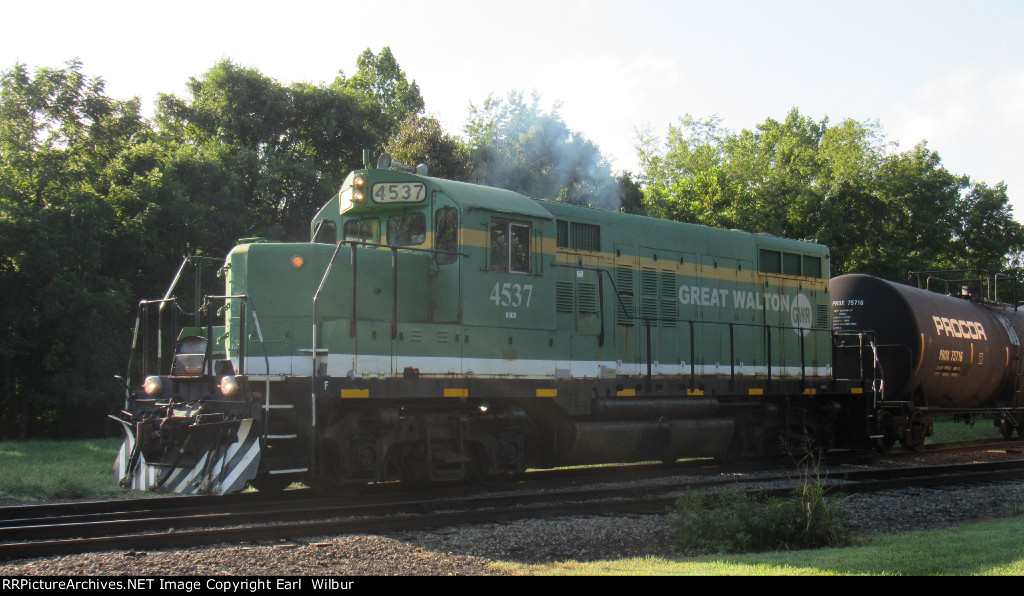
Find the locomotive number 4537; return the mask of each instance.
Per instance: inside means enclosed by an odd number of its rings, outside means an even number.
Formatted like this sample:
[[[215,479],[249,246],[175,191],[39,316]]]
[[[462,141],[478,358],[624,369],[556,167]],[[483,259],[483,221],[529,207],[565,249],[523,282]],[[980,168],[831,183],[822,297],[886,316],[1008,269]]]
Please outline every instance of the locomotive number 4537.
[[[509,282],[497,282],[490,294],[490,300],[497,306],[513,307],[514,308],[521,306],[529,307],[532,297],[533,285],[529,284],[523,285],[517,283],[513,284]]]

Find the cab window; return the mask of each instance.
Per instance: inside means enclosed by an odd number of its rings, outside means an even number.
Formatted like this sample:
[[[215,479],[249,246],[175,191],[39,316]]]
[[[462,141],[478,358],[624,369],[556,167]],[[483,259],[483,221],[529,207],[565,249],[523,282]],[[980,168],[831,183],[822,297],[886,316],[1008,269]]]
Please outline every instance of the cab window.
[[[312,241],[316,243],[336,244],[337,240],[337,225],[334,221],[328,220],[320,220],[315,227]]]
[[[458,210],[453,207],[443,207],[434,213],[434,232],[435,250],[445,252],[436,254],[435,258],[438,264],[450,264],[456,262],[458,254],[445,254],[457,252],[458,222]]]
[[[426,236],[426,219],[423,213],[417,212],[391,216],[387,221],[387,234],[388,244],[392,246],[412,246],[424,244]]]
[[[352,241],[373,243],[375,244],[379,243],[380,233],[380,221],[376,218],[369,218],[365,219],[353,219],[346,221],[343,228],[345,241]]]
[[[496,220],[491,222],[490,235],[490,271],[525,273],[530,273],[531,257],[530,241],[532,228],[528,225]]]

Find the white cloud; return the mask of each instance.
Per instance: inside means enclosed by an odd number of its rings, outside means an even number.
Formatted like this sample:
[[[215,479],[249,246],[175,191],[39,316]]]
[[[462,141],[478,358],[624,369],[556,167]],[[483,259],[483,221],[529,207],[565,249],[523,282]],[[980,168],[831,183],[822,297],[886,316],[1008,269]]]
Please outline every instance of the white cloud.
[[[923,84],[906,100],[890,104],[882,120],[885,132],[890,139],[899,142],[902,151],[926,139],[930,149],[939,153],[946,168],[954,173],[970,175],[973,180],[993,184],[1005,180],[1015,215],[1020,219],[1024,211],[1024,173],[1020,166],[1024,159],[1024,107],[1024,70],[998,73],[964,68]]]

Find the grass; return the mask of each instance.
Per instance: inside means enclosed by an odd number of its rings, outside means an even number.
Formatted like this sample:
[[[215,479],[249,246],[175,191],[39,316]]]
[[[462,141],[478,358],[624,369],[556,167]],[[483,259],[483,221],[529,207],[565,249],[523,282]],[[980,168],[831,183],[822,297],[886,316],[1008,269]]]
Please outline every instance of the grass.
[[[972,424],[967,424],[963,422],[955,422],[950,418],[936,418],[934,426],[934,435],[928,438],[928,443],[950,442],[994,438],[1002,438],[1000,431],[994,424],[991,418],[976,417]]]
[[[138,493],[118,487],[114,476],[114,459],[123,439],[117,438],[67,441],[41,440],[10,442],[0,442],[0,498],[32,501],[87,500],[125,498]]]
[[[572,561],[530,566],[504,564],[505,568],[536,575],[856,575],[929,575],[1024,575],[1024,542],[1019,538],[1024,532],[1024,516],[1002,520],[972,524],[949,530],[917,532],[906,534],[878,536],[857,546],[767,553],[670,559],[660,558],[643,558],[583,563]]]

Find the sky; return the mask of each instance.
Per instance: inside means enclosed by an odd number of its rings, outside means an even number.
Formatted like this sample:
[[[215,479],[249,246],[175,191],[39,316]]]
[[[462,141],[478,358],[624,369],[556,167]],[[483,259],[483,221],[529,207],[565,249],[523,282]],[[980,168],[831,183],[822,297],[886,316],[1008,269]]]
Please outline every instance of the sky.
[[[682,115],[717,116],[729,130],[751,129],[768,118],[782,120],[793,107],[812,119],[875,121],[895,150],[907,150],[925,140],[949,171],[992,185],[1005,181],[1017,221],[1024,221],[1024,0],[519,0],[501,3],[490,0],[282,1],[177,0],[173,2],[36,0],[30,3],[0,0],[0,70],[21,62],[30,67],[62,67],[69,59],[79,59],[87,76],[104,78],[108,95],[119,100],[138,95],[148,116],[159,92],[188,97],[185,84],[225,58],[282,82],[328,83],[341,71],[354,75],[359,54],[389,46],[408,77],[418,83],[429,114],[439,119],[449,134],[461,134],[472,103],[480,106],[489,95],[503,97],[512,90],[539,94],[545,110],[555,106],[567,125],[598,145],[615,170],[640,171],[635,148],[638,130],[648,129],[660,138]]]

